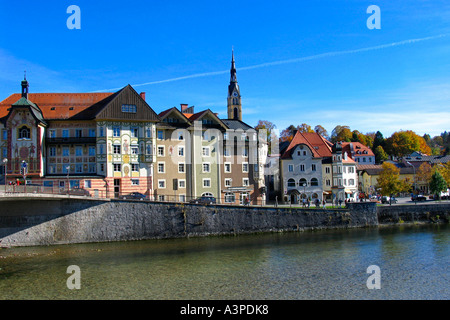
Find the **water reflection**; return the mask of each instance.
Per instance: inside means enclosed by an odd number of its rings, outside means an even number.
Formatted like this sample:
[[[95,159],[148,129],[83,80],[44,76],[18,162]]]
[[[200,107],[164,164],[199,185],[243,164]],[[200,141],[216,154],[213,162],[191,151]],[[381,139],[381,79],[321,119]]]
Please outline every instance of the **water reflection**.
[[[268,234],[219,237],[88,244],[4,249],[0,251],[0,298],[6,299],[239,299],[449,299],[449,234],[447,225],[429,226],[413,226],[402,228],[380,228]],[[381,268],[382,290],[367,290],[367,267],[373,263]],[[68,275],[65,271],[69,265],[78,265],[81,270],[81,290],[70,290],[65,286]]]

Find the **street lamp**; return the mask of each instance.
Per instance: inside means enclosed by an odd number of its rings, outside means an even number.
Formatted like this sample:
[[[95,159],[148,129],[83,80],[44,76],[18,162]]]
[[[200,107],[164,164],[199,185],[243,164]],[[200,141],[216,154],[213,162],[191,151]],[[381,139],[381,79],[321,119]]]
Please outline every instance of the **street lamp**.
[[[70,196],[70,190],[69,181],[70,165],[68,165],[67,167],[66,165],[67,175],[67,184],[68,192],[68,196]]]
[[[6,158],[3,159],[4,167],[4,171],[5,187],[5,196],[6,196],[7,180],[7,167],[8,159]]]

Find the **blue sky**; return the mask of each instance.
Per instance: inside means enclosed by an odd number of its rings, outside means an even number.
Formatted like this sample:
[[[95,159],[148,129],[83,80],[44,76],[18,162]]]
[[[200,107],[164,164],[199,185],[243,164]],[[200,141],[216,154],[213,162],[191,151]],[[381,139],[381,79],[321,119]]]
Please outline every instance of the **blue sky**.
[[[291,124],[323,125],[330,134],[335,125],[347,125],[364,133],[380,130],[386,137],[399,130],[412,130],[421,135],[428,133],[433,136],[450,129],[450,4],[446,1],[324,0],[298,1],[125,1],[2,1],[0,5],[0,100],[20,90],[20,82],[26,69],[31,92],[75,92],[114,91],[130,83],[138,92],[145,91],[148,103],[157,113],[184,102],[195,107],[198,111],[208,108],[226,118],[226,100],[232,46],[235,54],[238,80],[241,89],[244,121],[253,126],[260,120],[271,120],[280,131]],[[71,15],[66,12],[69,5],[77,5],[81,10],[81,30],[68,30],[66,22]],[[381,29],[368,29],[366,22],[371,15],[365,12],[371,4],[380,7]]]

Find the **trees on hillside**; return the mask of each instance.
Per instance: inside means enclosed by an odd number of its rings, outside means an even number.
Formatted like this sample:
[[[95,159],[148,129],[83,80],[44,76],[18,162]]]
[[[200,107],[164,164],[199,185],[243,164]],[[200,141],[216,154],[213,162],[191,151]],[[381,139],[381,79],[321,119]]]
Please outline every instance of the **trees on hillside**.
[[[386,146],[385,150],[388,154],[399,157],[403,157],[410,154],[415,151],[421,152],[425,154],[431,154],[431,149],[426,143],[424,138],[418,135],[414,132],[410,130],[406,131],[402,131],[394,132],[391,137],[387,138],[385,141]]]

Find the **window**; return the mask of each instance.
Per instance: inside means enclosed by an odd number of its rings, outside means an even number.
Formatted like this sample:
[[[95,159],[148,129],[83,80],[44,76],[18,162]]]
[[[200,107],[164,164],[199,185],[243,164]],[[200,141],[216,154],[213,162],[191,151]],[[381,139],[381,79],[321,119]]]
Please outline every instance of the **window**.
[[[231,178],[227,178],[226,180],[225,178],[225,187],[231,187],[232,183],[232,179]]]
[[[118,126],[114,126],[113,129],[113,137],[120,137],[120,127]]]
[[[138,172],[139,170],[139,164],[135,163],[132,163],[131,166],[131,171],[134,172]]]
[[[202,147],[202,156],[207,157],[211,156],[210,155],[210,151],[209,147]]]
[[[95,146],[89,146],[89,156],[95,156],[96,152],[96,150]]]
[[[75,137],[77,138],[81,138],[83,136],[82,133],[82,129],[76,129],[75,132]]]
[[[249,186],[249,179],[247,178],[243,178],[243,186]]]
[[[78,156],[82,156],[83,154],[83,150],[81,146],[76,146],[75,151],[75,155]]]
[[[228,140],[229,136],[227,132],[226,131],[223,135],[223,139],[226,140]]]
[[[62,132],[62,137],[64,138],[68,138],[69,136],[69,130],[67,129],[63,129]]]
[[[354,179],[350,179],[348,180],[349,186],[354,186],[355,184],[355,183]]]
[[[183,163],[179,163],[178,166],[178,173],[184,173],[185,171],[185,164]]]
[[[242,172],[243,172],[247,173],[249,169],[248,167],[248,163],[244,162],[246,163],[242,163]]]
[[[96,132],[95,129],[89,129],[89,137],[95,137],[96,136]]]
[[[30,129],[28,127],[24,126],[23,126],[19,128],[19,137],[17,138],[22,139],[30,139]]]
[[[102,164],[104,163],[100,164],[100,172],[104,172],[105,170],[104,171],[105,167],[104,166],[106,165]]]
[[[227,157],[231,156],[230,147],[225,147],[224,150],[224,156]]]
[[[183,131],[178,131],[178,140],[184,140],[184,138]]]
[[[89,173],[96,173],[96,164],[94,163],[90,163],[88,167]]]
[[[99,154],[104,154],[104,146],[105,145],[101,144],[99,146]]]
[[[299,186],[301,186],[306,187],[307,185],[307,180],[304,178],[303,178],[299,180]]]
[[[113,148],[113,153],[116,154],[121,154],[121,145],[114,145]]]
[[[140,184],[140,180],[138,179],[131,179],[131,185],[136,186],[138,186]]]
[[[76,164],[75,168],[75,172],[77,173],[81,173],[83,172],[83,168],[82,164]]]
[[[205,141],[209,141],[209,134],[206,132],[204,132],[203,135],[203,140]]]
[[[181,188],[186,188],[186,183],[185,179],[179,179],[178,182],[178,187]]]
[[[331,183],[330,179],[327,179],[326,182],[326,186],[331,186]]]
[[[158,163],[158,173],[165,173],[165,163]]]
[[[210,188],[211,186],[211,179],[207,178],[203,179],[203,187],[206,188]]]
[[[121,172],[121,164],[113,164],[114,172]]]
[[[62,151],[62,155],[65,156],[69,156],[70,152],[69,147],[63,147]]]
[[[136,105],[131,105],[126,104],[122,105],[122,112],[127,113],[136,113],[137,109]]]
[[[151,128],[146,128],[146,136],[147,138],[151,138],[152,136],[151,132],[152,134],[152,132]]]
[[[210,164],[208,163],[203,163],[202,166],[202,171],[205,173],[209,173],[210,171]]]
[[[312,164],[312,171],[316,171],[316,164]]]
[[[294,170],[294,166],[291,164],[288,165],[288,170],[289,172],[293,172]]]
[[[227,203],[234,203],[235,201],[235,194],[233,193],[226,193],[225,196],[224,202]]]
[[[163,189],[167,188],[166,187],[166,180],[164,179],[160,179],[162,180],[158,180],[158,188]]]
[[[146,154],[148,155],[152,155],[152,146],[151,144],[147,144],[146,147]]]
[[[179,195],[179,201],[182,202],[186,202],[186,195]]]
[[[163,195],[158,195],[158,201],[165,201],[165,196]]]
[[[8,133],[6,129],[3,129],[2,132],[2,140],[7,140],[8,138]],[[54,130],[49,131],[51,132],[53,131],[54,133]]]
[[[56,138],[56,130],[52,129],[53,130],[49,130],[49,138]],[[4,140],[6,140],[5,137]]]
[[[104,137],[104,128],[103,127],[99,127],[99,135],[100,137]]]
[[[224,163],[224,172],[227,173],[231,173],[231,163]]]
[[[243,157],[248,157],[248,149],[249,148],[245,147],[243,149],[243,155],[242,153]]]
[[[134,127],[132,128],[131,129],[131,137],[138,138],[139,136],[139,129],[138,127]]]
[[[292,179],[289,179],[287,183],[287,187],[295,187],[295,180],[291,178]]]
[[[330,167],[326,167],[325,169],[325,173],[329,174],[330,172]]]
[[[316,178],[312,178],[311,181],[311,186],[318,186],[318,179]]]
[[[162,130],[158,130],[157,133],[157,139],[159,140],[163,140],[164,138],[164,131]]]
[[[306,165],[302,164],[300,166],[300,171],[305,171],[305,166]]]
[[[185,156],[184,155],[184,147],[180,146],[178,148],[178,155],[181,157]]]
[[[50,147],[49,150],[49,156],[52,157],[56,156],[56,147]]]
[[[158,146],[157,149],[157,155],[163,157],[165,152],[165,150],[164,146]]]
[[[139,150],[138,146],[132,146],[131,148],[131,152],[133,155],[137,155],[139,154]]]

